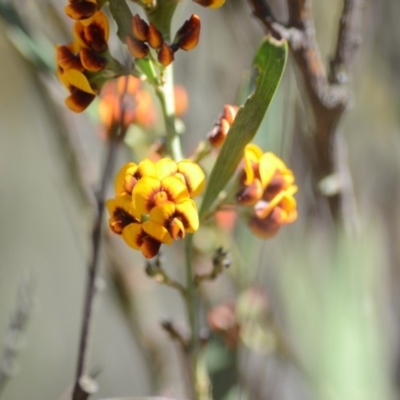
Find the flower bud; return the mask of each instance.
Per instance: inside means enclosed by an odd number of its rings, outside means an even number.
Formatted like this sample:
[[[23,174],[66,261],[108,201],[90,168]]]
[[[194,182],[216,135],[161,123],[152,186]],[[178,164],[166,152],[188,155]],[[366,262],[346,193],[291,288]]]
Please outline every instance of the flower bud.
[[[126,43],[128,47],[129,52],[136,58],[140,59],[145,57],[147,56],[149,52],[149,48],[146,44],[135,38],[130,37],[132,36],[127,36],[126,39]]]
[[[185,21],[181,28],[177,31],[176,38],[174,41],[178,46],[180,48],[186,51],[194,49],[197,46],[199,39],[201,24],[200,18],[197,15],[193,14],[189,20]]]
[[[75,20],[82,20],[87,19],[94,15],[94,13],[100,9],[100,7],[97,3],[89,1],[74,1],[64,8],[65,13],[71,18]]]
[[[155,26],[151,23],[150,23],[148,31],[147,39],[148,43],[152,48],[157,49],[161,47],[163,42],[163,38],[162,35]]]
[[[174,53],[170,46],[164,42],[162,45],[160,50],[158,54],[158,61],[165,67],[166,67],[172,63],[174,59]]]
[[[147,23],[137,14],[133,17],[132,22],[132,29],[134,37],[139,40],[143,42],[145,42],[147,39],[149,27]]]

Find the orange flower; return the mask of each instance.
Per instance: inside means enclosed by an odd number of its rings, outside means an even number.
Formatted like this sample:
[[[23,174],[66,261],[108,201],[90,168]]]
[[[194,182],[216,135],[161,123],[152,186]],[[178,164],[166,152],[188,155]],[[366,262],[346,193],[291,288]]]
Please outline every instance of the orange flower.
[[[208,133],[207,137],[210,143],[214,147],[220,147],[223,143],[227,135],[230,128],[233,123],[239,108],[236,106],[226,104],[224,107],[223,111],[218,118],[218,119],[214,125],[213,129]]]
[[[151,126],[155,120],[155,110],[151,96],[149,92],[141,88],[141,80],[132,76],[125,77],[125,76],[112,81],[108,81],[104,86],[100,96],[99,109],[99,115],[102,122],[107,131],[110,131],[111,127],[121,122],[125,128],[132,124],[137,124],[146,127]],[[123,121],[120,120],[123,116]]]

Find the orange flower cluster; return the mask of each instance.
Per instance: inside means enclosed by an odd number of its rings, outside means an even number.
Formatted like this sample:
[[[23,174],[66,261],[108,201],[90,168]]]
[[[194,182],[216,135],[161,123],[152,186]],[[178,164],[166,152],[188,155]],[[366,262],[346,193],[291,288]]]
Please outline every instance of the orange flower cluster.
[[[114,188],[116,197],[108,201],[106,205],[110,214],[109,225],[113,232],[122,236],[126,243],[134,249],[141,251],[145,258],[153,258],[159,251],[161,244],[172,244],[174,240],[184,237],[186,232],[191,233],[195,232],[199,226],[198,212],[195,203],[192,198],[197,196],[203,191],[205,183],[204,173],[197,164],[189,160],[183,160],[177,163],[170,159],[165,158],[155,162],[146,159],[138,164],[130,163],[124,165],[117,175]]]
[[[142,84],[140,79],[130,76],[124,76],[114,80],[106,82],[101,92],[99,104],[99,111],[100,119],[107,132],[111,132],[113,127],[121,124],[125,130],[130,124],[137,124],[145,127],[149,127],[155,122],[156,114],[150,93],[146,90],[142,88]]]
[[[219,116],[211,131],[208,133],[207,137],[210,143],[214,147],[220,147],[223,143],[234,120],[239,109],[239,107],[234,105],[225,105],[222,112]]]
[[[244,167],[241,176],[240,189],[237,194],[236,198],[238,203],[242,205],[253,206],[253,212],[249,220],[249,226],[256,235],[263,238],[268,238],[274,236],[278,231],[282,224],[288,224],[293,222],[297,218],[296,201],[293,195],[297,192],[297,187],[294,183],[294,176],[292,171],[288,169],[282,160],[272,153],[269,152],[265,153],[257,146],[253,144],[248,144],[244,151]]]
[[[177,32],[173,43],[168,44],[161,33],[152,23],[148,24],[137,13],[132,20],[132,35],[126,37],[126,43],[131,54],[136,58],[140,59],[148,56],[151,47],[156,51],[158,61],[165,67],[172,63],[174,59],[174,54],[178,49],[191,50],[197,46],[199,39],[201,25],[199,17],[194,14],[187,20]]]
[[[100,89],[102,82],[99,78],[98,73],[106,68],[112,58],[108,53],[109,23],[107,17],[100,9],[100,4],[93,0],[80,1],[78,0],[70,0],[69,4],[65,9],[66,14],[73,19],[76,20],[73,26],[73,31],[74,41],[67,45],[56,47],[57,76],[70,93],[66,100],[66,104],[73,112],[83,112],[93,100]]]

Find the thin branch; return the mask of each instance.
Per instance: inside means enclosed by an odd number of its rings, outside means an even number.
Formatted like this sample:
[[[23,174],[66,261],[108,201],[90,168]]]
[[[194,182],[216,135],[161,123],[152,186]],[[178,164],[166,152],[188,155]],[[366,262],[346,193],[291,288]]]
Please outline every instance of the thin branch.
[[[340,149],[336,142],[338,135],[338,124],[348,104],[349,94],[348,88],[344,85],[348,71],[354,59],[355,50],[360,42],[359,33],[363,0],[344,0],[344,6],[339,29],[336,51],[331,63],[329,78],[322,60],[316,38],[310,0],[287,0],[289,16],[288,26],[284,26],[276,20],[271,11],[267,0],[249,0],[255,15],[263,24],[267,32],[287,39],[294,59],[301,74],[304,88],[310,103],[315,124],[314,139],[314,168],[316,188],[321,180],[329,176],[336,175],[340,178],[336,193],[330,193],[328,200],[331,213],[335,221],[345,220],[349,223],[352,218],[348,215],[343,215],[346,209],[354,209],[343,203],[347,201],[354,202],[351,198],[352,188],[348,178],[342,179],[341,172],[347,170],[346,166],[337,164],[343,160],[339,153]]]
[[[344,84],[348,82],[347,75],[361,41],[360,33],[362,9],[364,0],[345,0],[343,11],[340,21],[339,31],[334,58],[331,60],[330,65],[329,81],[333,84]]]
[[[92,392],[92,385],[88,391],[82,385],[86,378],[85,374],[88,358],[88,352],[94,302],[96,291],[96,283],[98,275],[99,265],[99,260],[104,214],[106,190],[112,174],[118,146],[126,133],[126,128],[124,125],[124,117],[125,111],[122,99],[123,93],[120,99],[122,108],[119,121],[119,125],[111,127],[110,138],[107,149],[107,153],[99,190],[96,196],[96,208],[92,231],[92,247],[91,258],[89,266],[82,325],[81,329],[76,376],[76,380],[72,396],[72,400],[85,400]],[[127,91],[128,79],[126,77],[124,93]]]

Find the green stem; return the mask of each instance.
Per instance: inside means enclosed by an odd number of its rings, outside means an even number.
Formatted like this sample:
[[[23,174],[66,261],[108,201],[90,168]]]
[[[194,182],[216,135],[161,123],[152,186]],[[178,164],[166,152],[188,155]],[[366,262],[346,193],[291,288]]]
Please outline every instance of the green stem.
[[[175,107],[174,96],[173,73],[173,68],[171,64],[165,69],[163,77],[163,84],[156,88],[156,93],[160,101],[164,118],[166,133],[166,144],[168,153],[175,161],[179,161],[183,159],[183,157],[180,137],[177,132],[175,124]]]

